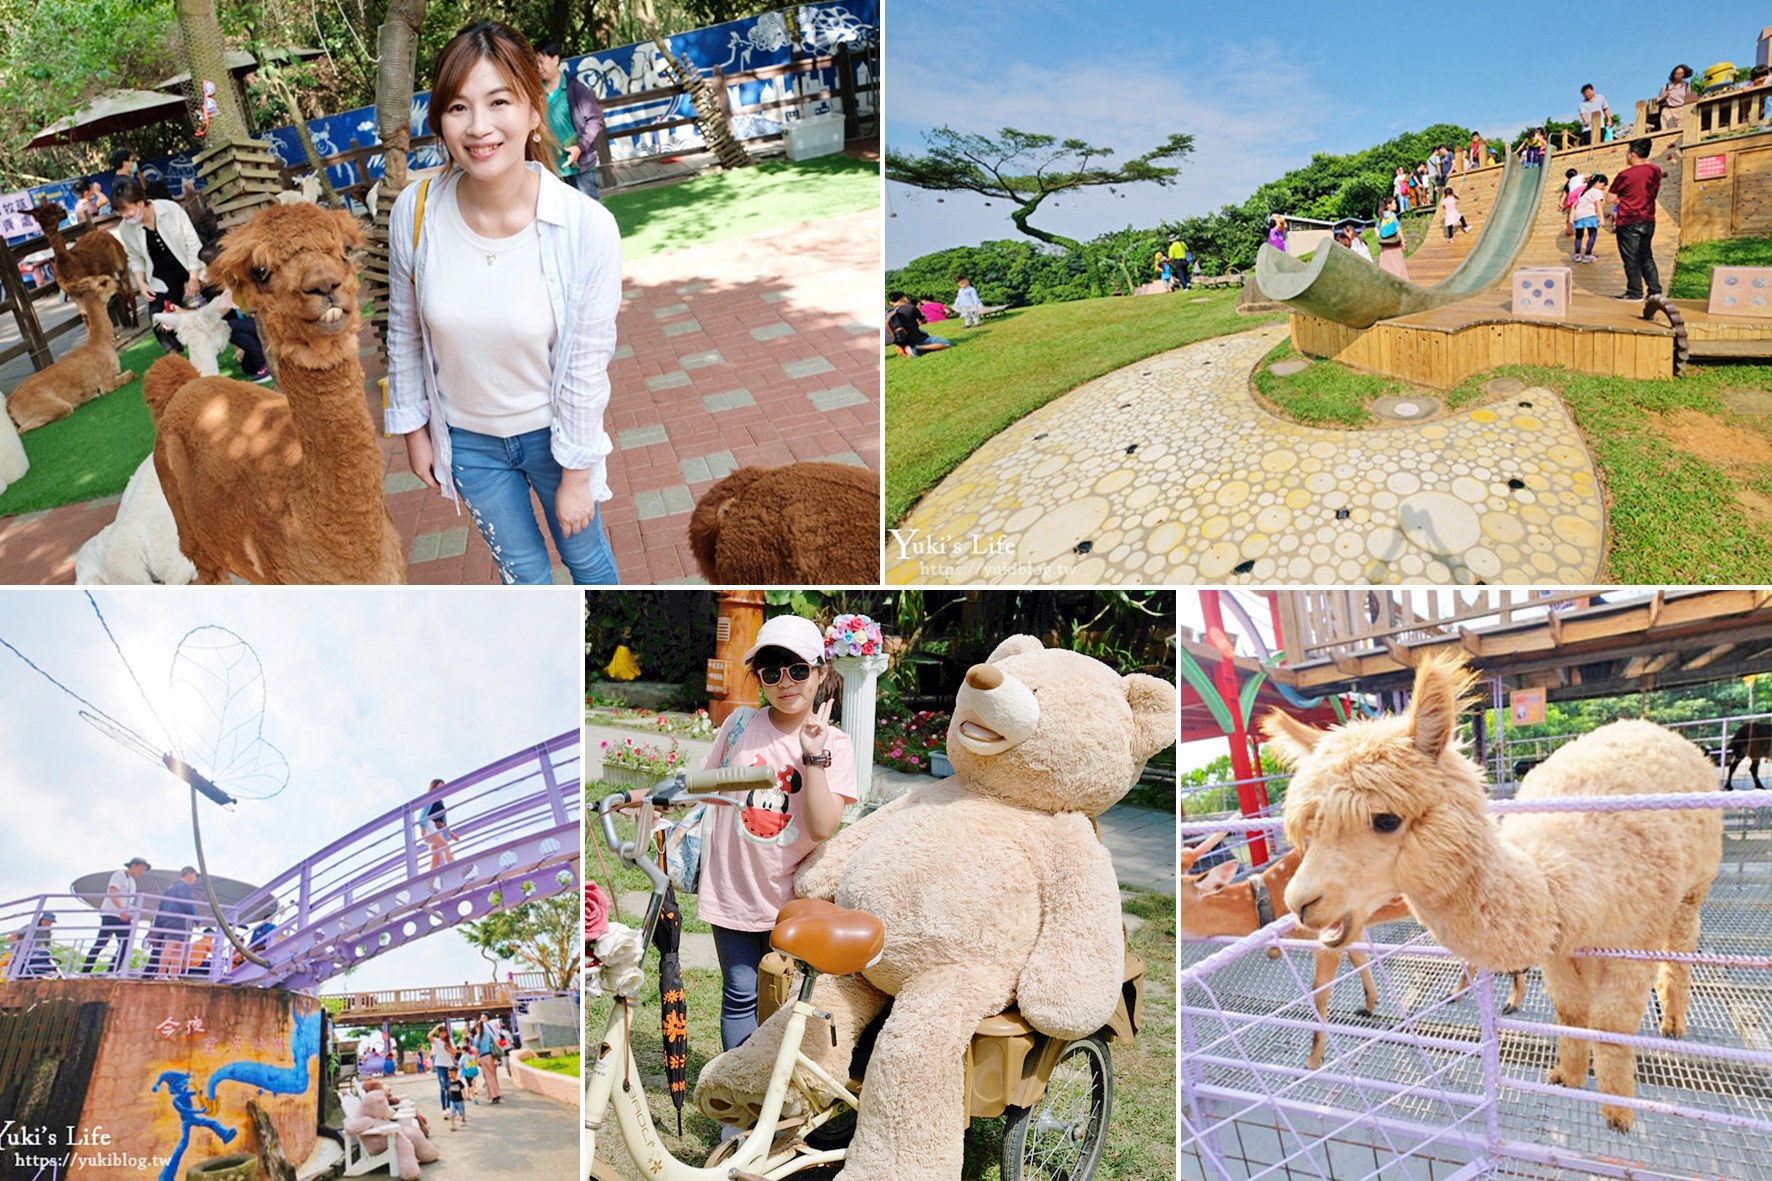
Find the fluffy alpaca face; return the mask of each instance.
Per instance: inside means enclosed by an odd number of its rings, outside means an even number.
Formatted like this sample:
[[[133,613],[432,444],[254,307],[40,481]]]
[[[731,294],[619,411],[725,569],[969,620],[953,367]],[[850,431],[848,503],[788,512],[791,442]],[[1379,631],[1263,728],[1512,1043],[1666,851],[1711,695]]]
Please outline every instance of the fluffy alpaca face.
[[[355,357],[359,324],[357,271],[353,252],[363,244],[363,233],[355,219],[340,211],[305,204],[269,206],[226,236],[223,251],[209,270],[231,289],[237,303],[252,311],[282,358],[307,368],[325,368]]]
[[[37,222],[42,231],[46,233],[60,226],[67,216],[66,211],[57,203],[47,203],[28,210],[27,215]]]
[[[1397,895],[1419,897],[1456,878],[1459,858],[1469,851],[1475,825],[1484,825],[1482,773],[1457,748],[1453,732],[1470,676],[1460,666],[1430,659],[1419,668],[1411,708],[1404,715],[1357,721],[1328,731],[1316,731],[1276,711],[1263,721],[1272,748],[1296,770],[1286,794],[1284,819],[1288,837],[1304,854],[1284,897],[1288,906],[1330,948],[1340,947]]]
[[[462,91],[440,115],[439,129],[453,162],[476,181],[487,183],[524,166],[527,138],[539,128],[542,116],[488,59],[480,59],[471,70]]]
[[[77,300],[95,299],[102,303],[107,301],[118,292],[118,286],[114,277],[107,275],[101,275],[68,281],[62,286],[70,297]]]

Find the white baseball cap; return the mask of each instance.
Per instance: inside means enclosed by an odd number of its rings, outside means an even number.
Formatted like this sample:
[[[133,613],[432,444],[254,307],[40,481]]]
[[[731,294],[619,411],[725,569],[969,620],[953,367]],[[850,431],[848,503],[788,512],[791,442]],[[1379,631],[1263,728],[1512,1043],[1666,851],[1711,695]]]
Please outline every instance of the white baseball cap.
[[[809,663],[817,663],[823,660],[825,646],[822,633],[815,623],[798,615],[786,614],[767,620],[759,631],[756,641],[744,654],[744,661],[749,664],[760,650],[769,647],[780,647],[793,653]]]

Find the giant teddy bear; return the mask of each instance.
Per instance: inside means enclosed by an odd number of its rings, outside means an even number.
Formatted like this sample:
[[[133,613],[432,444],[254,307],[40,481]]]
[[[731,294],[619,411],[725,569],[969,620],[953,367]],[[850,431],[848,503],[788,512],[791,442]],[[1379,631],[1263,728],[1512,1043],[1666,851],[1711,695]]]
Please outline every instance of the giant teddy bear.
[[[388,1135],[369,1132],[370,1128],[394,1122],[390,1096],[381,1086],[380,1080],[371,1079],[364,1082],[357,1116],[346,1120],[343,1127],[346,1132],[361,1136],[365,1151],[372,1155],[385,1151],[388,1146]],[[421,1175],[420,1164],[440,1160],[439,1154],[418,1124],[402,1124],[394,1138],[395,1162],[389,1171],[391,1175],[409,1181],[416,1181]]]
[[[832,1014],[835,1038],[822,1020],[809,1021],[802,1049],[842,1079],[858,1035],[891,996],[893,1006],[868,1060],[859,1118],[842,1175],[845,1181],[955,1181],[961,1173],[965,1125],[963,1056],[977,1022],[1013,1003],[1033,1026],[1059,1039],[1086,1037],[1110,1021],[1120,994],[1124,953],[1118,887],[1109,856],[1090,823],[1133,786],[1147,758],[1177,740],[1178,700],[1174,685],[1142,673],[1121,677],[1099,661],[1015,635],[966,673],[946,739],[954,776],[913,790],[832,838],[801,865],[795,892],[874,914],[884,922],[885,944],[879,959],[859,975],[817,979],[812,1004]],[[782,1007],[742,1046],[710,1061],[697,1082],[697,1104],[711,1117],[729,1124],[753,1124],[790,1008]]]

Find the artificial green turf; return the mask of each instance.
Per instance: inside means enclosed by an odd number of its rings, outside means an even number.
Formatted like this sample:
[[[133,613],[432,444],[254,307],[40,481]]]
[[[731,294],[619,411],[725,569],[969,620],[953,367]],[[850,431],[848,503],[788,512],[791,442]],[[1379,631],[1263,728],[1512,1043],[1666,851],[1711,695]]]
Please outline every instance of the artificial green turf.
[[[685,182],[611,195],[604,202],[621,229],[623,256],[631,259],[877,208],[881,199],[880,163],[834,155],[801,162],[770,160],[742,169],[710,173]]]
[[[1210,292],[1085,300],[1015,309],[968,330],[956,320],[941,322],[935,333],[957,341],[954,348],[907,360],[891,352],[886,362],[886,519],[896,524],[924,494],[989,439],[1014,422],[1083,383],[1153,355],[1211,337],[1243,331],[1276,320],[1279,316],[1236,316],[1237,289]]]
[[[142,396],[142,379],[147,367],[163,353],[151,334],[121,352],[120,366],[135,373],[134,381],[75,410],[72,415],[21,435],[31,469],[0,496],[0,517],[30,513],[120,493],[141,460],[153,450],[154,429]],[[237,366],[229,375],[238,375]]]
[[[1738,238],[1727,240],[1697,243],[1679,248],[1673,280],[1668,287],[1668,296],[1678,299],[1708,299],[1712,267],[1718,266],[1772,266],[1772,238]]]

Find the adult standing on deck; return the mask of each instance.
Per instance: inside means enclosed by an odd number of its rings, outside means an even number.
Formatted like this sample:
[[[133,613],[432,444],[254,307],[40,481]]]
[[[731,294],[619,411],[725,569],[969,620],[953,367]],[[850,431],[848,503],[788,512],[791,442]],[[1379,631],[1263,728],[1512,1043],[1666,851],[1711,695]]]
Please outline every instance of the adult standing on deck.
[[[1596,142],[1593,117],[1599,115],[1601,127],[1609,126],[1611,119],[1611,114],[1604,96],[1597,93],[1592,83],[1582,85],[1581,92],[1583,100],[1578,109],[1580,121],[1583,127],[1583,145],[1591,145]]]
[[[1663,132],[1679,128],[1684,106],[1690,101],[1691,89],[1689,81],[1692,76],[1692,67],[1680,63],[1670,72],[1669,79],[1657,96],[1660,114],[1660,127]]]
[[[1626,291],[1612,298],[1622,302],[1639,302],[1662,291],[1653,251],[1656,201],[1663,176],[1661,168],[1647,161],[1653,147],[1651,139],[1641,138],[1630,142],[1627,153],[1627,166],[1612,179],[1608,196],[1612,203],[1615,233],[1626,276]]]

